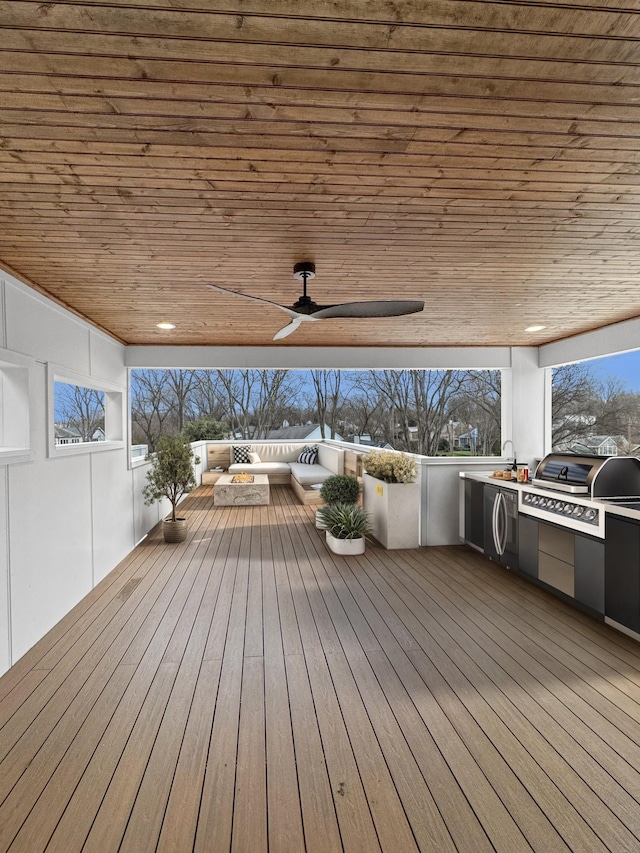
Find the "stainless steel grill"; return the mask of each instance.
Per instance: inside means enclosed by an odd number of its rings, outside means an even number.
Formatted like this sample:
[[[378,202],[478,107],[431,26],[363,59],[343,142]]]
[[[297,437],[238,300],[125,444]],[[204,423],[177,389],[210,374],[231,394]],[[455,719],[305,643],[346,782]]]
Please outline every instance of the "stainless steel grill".
[[[521,490],[519,494],[519,512],[598,537],[604,538],[604,511],[596,498],[618,498],[640,496],[640,460],[636,457],[611,457],[556,453],[544,458],[538,466],[531,486]]]
[[[582,455],[567,453],[553,453],[546,456],[539,464],[532,482],[536,486],[574,494],[586,495],[592,498],[636,495],[640,494],[640,460],[636,457],[615,457],[592,455]]]

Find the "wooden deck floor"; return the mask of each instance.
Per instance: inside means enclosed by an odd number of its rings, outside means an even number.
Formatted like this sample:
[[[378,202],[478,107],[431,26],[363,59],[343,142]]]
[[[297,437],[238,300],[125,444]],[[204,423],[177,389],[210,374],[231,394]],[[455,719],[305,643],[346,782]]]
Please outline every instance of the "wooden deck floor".
[[[190,538],[182,545],[165,546],[156,534],[144,542],[0,681],[0,851],[214,851],[254,852],[411,851],[540,851],[640,851],[640,646],[461,547],[390,552],[371,546],[363,558],[332,557],[313,523],[313,510],[297,505],[286,487],[273,488],[271,507],[212,508],[211,489],[204,486],[189,498]]]

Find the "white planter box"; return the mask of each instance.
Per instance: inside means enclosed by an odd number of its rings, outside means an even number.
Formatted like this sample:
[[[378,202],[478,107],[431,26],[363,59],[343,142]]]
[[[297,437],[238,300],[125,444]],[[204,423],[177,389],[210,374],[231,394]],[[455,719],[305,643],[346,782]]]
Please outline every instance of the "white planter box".
[[[325,534],[327,544],[331,551],[337,554],[346,556],[359,555],[364,553],[365,549],[365,538],[347,539],[342,539],[335,537],[327,530]]]
[[[364,508],[370,515],[373,536],[387,549],[399,549],[416,548],[420,546],[419,533],[420,491],[419,483],[387,483],[365,473],[363,478]]]

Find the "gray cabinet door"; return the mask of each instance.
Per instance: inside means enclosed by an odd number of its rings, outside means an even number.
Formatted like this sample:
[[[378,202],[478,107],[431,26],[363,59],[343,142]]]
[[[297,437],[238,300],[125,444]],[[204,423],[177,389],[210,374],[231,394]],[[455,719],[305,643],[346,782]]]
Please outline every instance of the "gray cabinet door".
[[[467,479],[464,483],[464,520],[465,540],[479,549],[484,551],[484,484],[478,481]]]
[[[575,539],[575,599],[581,603],[600,613],[604,613],[605,599],[605,548],[604,541],[595,540],[588,537],[576,534]]]
[[[520,513],[519,518],[519,570],[535,578],[538,578],[538,533],[539,525],[538,521]]]
[[[640,525],[624,520],[608,516],[606,520],[605,555],[605,615],[614,621],[636,632],[640,632]]]

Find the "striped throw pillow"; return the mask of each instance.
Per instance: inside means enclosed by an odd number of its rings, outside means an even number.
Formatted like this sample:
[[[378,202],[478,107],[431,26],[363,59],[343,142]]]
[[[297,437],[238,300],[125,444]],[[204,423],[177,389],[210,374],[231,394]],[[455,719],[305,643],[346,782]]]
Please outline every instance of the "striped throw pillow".
[[[314,464],[317,462],[318,452],[318,446],[305,446],[301,451],[298,457],[298,462],[304,464]]]

